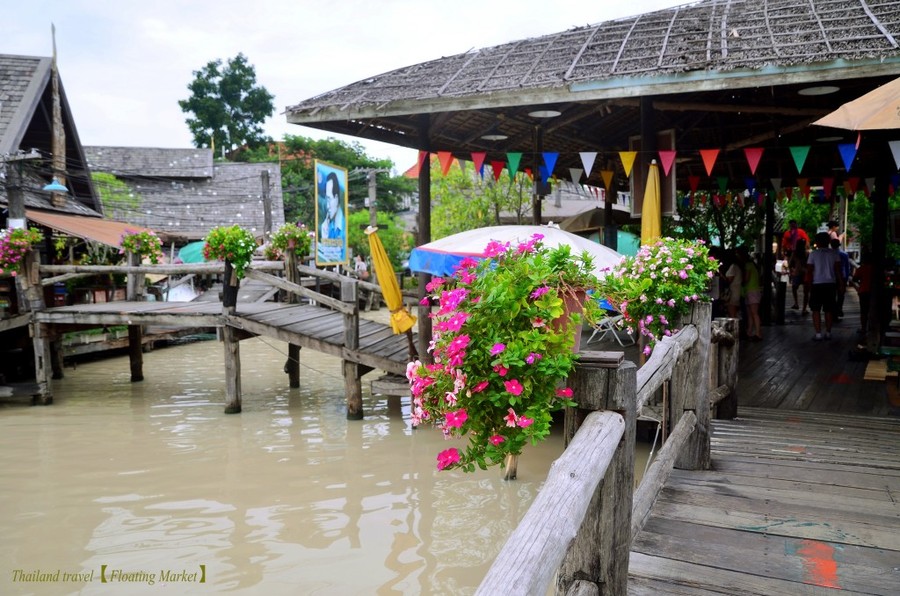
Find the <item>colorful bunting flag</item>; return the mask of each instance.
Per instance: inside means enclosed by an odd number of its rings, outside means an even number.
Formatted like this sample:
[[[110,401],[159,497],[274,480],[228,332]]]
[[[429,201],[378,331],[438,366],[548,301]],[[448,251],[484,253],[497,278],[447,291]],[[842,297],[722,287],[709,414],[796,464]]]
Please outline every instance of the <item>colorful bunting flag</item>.
[[[611,185],[614,175],[614,170],[601,170],[601,177],[604,183],[607,194],[611,191]]]
[[[521,160],[522,154],[521,152],[508,152],[507,155],[508,165],[511,178],[514,178],[514,174],[518,172],[519,166]]]
[[[839,144],[838,147],[840,153],[845,167],[845,171],[849,172],[856,155],[857,147],[852,143],[848,143],[844,144]]]
[[[429,154],[427,151],[420,150],[418,153],[418,170],[421,174]]]
[[[729,180],[727,176],[718,176],[717,180],[720,193],[724,194],[727,188]]]
[[[499,181],[501,175],[506,162],[500,161],[494,161],[492,160],[490,165],[492,169],[495,182]]]
[[[794,146],[789,148],[799,175],[801,173],[810,150],[810,146]]]
[[[810,187],[808,183],[808,178],[797,178],[797,185],[800,189],[803,197],[808,198],[810,193]]]
[[[597,152],[580,152],[580,157],[582,162],[583,168],[587,178],[589,178],[595,161],[598,154]]]
[[[625,176],[630,176],[637,153],[636,151],[620,151],[619,155],[625,171]]]
[[[776,196],[781,192],[782,188],[782,179],[780,178],[771,178],[770,181],[775,191],[776,195]]]
[[[711,177],[712,170],[715,163],[720,150],[718,149],[704,149],[699,151],[703,161],[706,168],[707,175]]]
[[[699,186],[700,176],[690,175],[689,177],[688,175],[689,185],[692,193],[696,193]]]
[[[833,193],[833,188],[835,179],[832,177],[826,177],[822,179],[823,189],[825,198],[830,199]]]
[[[865,180],[866,190],[867,188],[866,195],[868,198],[871,194],[875,189],[875,178],[873,177],[871,178],[866,178]]]
[[[900,170],[900,140],[893,140],[889,142],[889,146],[891,150],[897,169]]]
[[[452,164],[453,158],[452,152],[448,151],[438,151],[437,154],[440,165],[441,165],[442,173],[445,177],[447,175]]]
[[[543,155],[544,164],[546,169],[547,175],[542,178],[546,181],[553,173],[559,154],[558,152],[543,152],[542,157]]]
[[[755,148],[744,148],[744,153],[750,167],[751,173],[753,175],[755,175],[756,170],[763,154],[764,150],[765,149],[757,147]]]
[[[660,150],[658,152],[661,162],[663,169],[664,174],[668,175],[672,166],[674,163],[677,151],[673,150]]]
[[[487,152],[473,152],[471,154],[475,170],[480,172],[483,178],[483,168],[484,162],[486,158]]]
[[[579,168],[569,168],[570,178],[573,183],[574,184],[578,185],[583,172],[583,170]]]

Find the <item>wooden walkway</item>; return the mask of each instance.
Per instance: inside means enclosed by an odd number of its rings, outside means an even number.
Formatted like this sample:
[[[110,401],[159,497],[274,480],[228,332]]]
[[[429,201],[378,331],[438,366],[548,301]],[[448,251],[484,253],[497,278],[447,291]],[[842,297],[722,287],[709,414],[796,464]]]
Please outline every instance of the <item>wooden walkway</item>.
[[[115,302],[48,308],[35,314],[37,322],[52,325],[147,325],[198,328],[220,327],[227,325],[251,334],[273,338],[395,374],[404,375],[408,358],[408,342],[405,335],[394,335],[388,325],[365,319],[359,319],[359,347],[353,351],[344,347],[344,318],[342,314],[321,306],[263,302],[238,302],[236,315],[223,316],[221,302],[195,302]]]
[[[848,296],[844,320],[833,326],[831,341],[814,342],[811,318],[789,310],[784,325],[765,327],[763,342],[741,342],[738,419],[712,421],[712,471],[674,471],[653,507],[649,520],[633,542],[629,570],[629,594],[750,594],[771,595],[822,594],[837,591],[864,594],[900,595],[900,408],[892,399],[896,379],[880,381],[864,379],[869,361],[856,359],[858,312],[854,294]]]

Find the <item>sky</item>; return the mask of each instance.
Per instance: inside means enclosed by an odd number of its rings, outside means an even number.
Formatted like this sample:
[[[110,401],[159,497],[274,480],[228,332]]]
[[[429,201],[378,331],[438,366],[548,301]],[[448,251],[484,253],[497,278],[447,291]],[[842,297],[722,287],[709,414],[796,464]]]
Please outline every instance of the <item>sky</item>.
[[[256,69],[257,83],[274,95],[275,114],[264,123],[265,133],[278,141],[286,134],[361,142],[371,158],[391,158],[400,173],[416,162],[415,151],[392,145],[347,137],[287,123],[284,108],[324,92],[395,69],[467,51],[683,4],[683,0],[633,0],[629,2],[586,0],[455,0],[449,3],[430,0],[332,0],[328,2],[304,0],[156,0],[151,3],[116,0],[3,0],[6,9],[0,22],[0,53],[33,56],[52,56],[51,24],[55,25],[58,68],[82,145],[189,148],[193,141],[177,101],[189,98],[188,86],[197,71],[214,59],[225,62],[242,52]]]

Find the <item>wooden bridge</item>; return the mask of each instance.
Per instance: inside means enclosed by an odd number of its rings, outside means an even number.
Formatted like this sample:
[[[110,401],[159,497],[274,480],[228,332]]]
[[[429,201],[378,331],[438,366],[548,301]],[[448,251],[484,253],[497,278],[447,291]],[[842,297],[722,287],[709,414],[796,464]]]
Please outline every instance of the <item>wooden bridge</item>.
[[[262,262],[247,270],[247,278],[269,290],[261,293],[264,299],[282,290],[290,297],[288,302],[259,301],[243,295],[229,263],[169,266],[143,265],[133,261],[128,267],[99,266],[31,265],[30,275],[22,280],[29,305],[29,314],[15,320],[18,325],[33,324],[37,383],[35,403],[52,403],[51,378],[63,371],[55,344],[63,332],[81,328],[126,325],[129,330],[129,351],[132,381],[142,380],[142,329],[148,326],[204,329],[217,328],[224,342],[224,372],[226,379],[225,413],[241,412],[239,340],[262,335],[289,343],[289,356],[285,367],[292,387],[299,386],[299,349],[308,348],[342,359],[349,419],[363,418],[360,377],[375,368],[395,375],[404,375],[415,346],[414,334],[396,335],[388,325],[359,318],[359,289],[380,293],[379,286],[334,273],[300,265],[296,263]],[[46,308],[43,304],[41,287],[72,276],[112,272],[129,275],[128,300]],[[223,290],[223,301],[161,302],[143,300],[143,278],[147,273],[166,274],[222,274],[227,282]],[[315,290],[322,283],[340,290],[341,299]],[[288,271],[284,279],[265,272],[273,270]],[[303,297],[308,302],[301,304],[293,297]],[[41,274],[62,274],[56,277],[41,277]]]

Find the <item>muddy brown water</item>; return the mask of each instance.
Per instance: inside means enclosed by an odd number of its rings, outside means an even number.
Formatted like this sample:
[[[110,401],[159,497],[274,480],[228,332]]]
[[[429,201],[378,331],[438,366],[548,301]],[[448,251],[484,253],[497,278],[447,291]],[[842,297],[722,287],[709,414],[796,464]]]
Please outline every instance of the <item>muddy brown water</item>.
[[[160,349],[144,354],[144,382],[130,383],[128,357],[117,357],[66,367],[64,379],[53,382],[54,404],[44,408],[4,402],[0,410],[0,594],[195,594],[225,592],[236,594],[472,594],[541,487],[551,463],[563,450],[559,429],[544,443],[527,449],[520,459],[517,481],[502,481],[499,468],[470,474],[435,470],[435,454],[449,446],[436,429],[410,427],[408,400],[372,395],[364,382],[364,421],[346,421],[339,359],[302,349],[301,388],[291,390],[283,370],[287,345],[259,338],[241,342],[243,413],[223,415],[222,345],[211,340]]]

